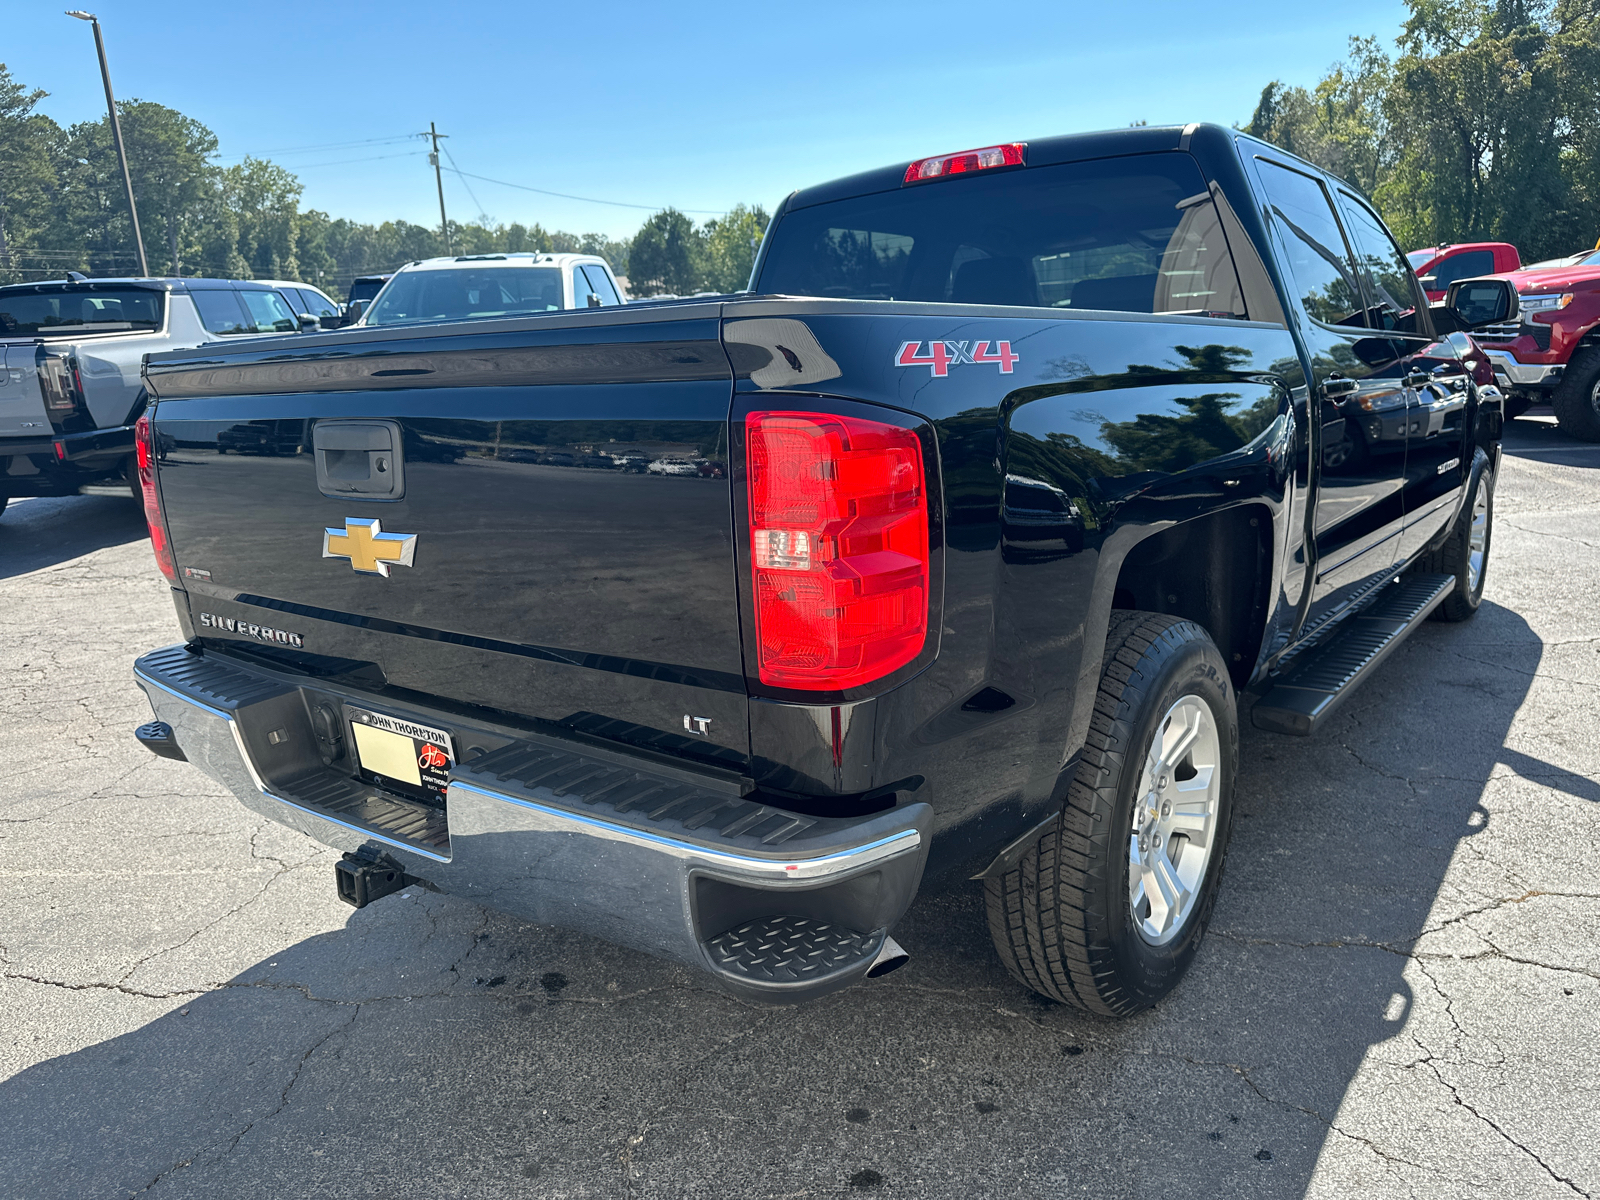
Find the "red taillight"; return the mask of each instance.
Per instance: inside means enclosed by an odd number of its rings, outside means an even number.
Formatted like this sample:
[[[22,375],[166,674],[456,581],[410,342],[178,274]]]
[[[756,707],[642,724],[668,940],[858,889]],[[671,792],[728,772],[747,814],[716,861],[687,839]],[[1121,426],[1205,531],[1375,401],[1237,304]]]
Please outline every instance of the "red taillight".
[[[179,581],[166,531],[166,525],[157,487],[155,466],[156,458],[153,447],[153,433],[149,416],[143,414],[136,423],[136,464],[152,549],[161,572],[172,584]]]
[[[1009,143],[989,147],[928,158],[913,163],[906,169],[903,184],[928,180],[1000,167],[1024,165],[1026,143]]]
[[[746,417],[750,538],[759,679],[767,685],[808,690],[842,690],[878,680],[915,659],[926,644],[930,581],[929,501],[921,441],[914,430],[871,420],[823,413],[764,411]]]

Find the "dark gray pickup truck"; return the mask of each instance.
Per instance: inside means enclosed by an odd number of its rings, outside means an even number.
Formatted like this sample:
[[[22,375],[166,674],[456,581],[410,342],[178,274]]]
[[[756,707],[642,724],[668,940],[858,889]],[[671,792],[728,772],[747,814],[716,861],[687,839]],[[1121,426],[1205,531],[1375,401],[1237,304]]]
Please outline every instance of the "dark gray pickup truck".
[[[1370,205],[1342,181],[1229,129],[1194,126],[1066,137],[919,160],[794,193],[777,212],[746,294],[515,319],[390,327],[150,356],[139,438],[142,486],[184,639],[135,663],[157,718],[137,734],[156,753],[193,762],[254,810],[339,849],[338,892],[358,906],[413,882],[700,967],[738,996],[781,1001],[820,995],[905,961],[890,933],[926,877],[981,878],[999,957],[1030,989],[1105,1014],[1151,1006],[1181,978],[1209,921],[1229,832],[1242,709],[1267,729],[1306,735],[1425,617],[1470,618],[1483,594],[1502,403],[1467,329],[1515,315],[1515,292],[1502,281],[1465,281],[1434,309]],[[223,454],[251,429],[256,454]]]

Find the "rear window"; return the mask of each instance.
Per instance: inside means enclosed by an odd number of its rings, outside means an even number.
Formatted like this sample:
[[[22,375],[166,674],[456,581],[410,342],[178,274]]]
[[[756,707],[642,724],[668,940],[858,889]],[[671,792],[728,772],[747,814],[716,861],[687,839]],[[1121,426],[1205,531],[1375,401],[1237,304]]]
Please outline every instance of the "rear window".
[[[556,267],[502,267],[498,268],[424,270],[398,273],[366,314],[366,324],[373,325],[495,317],[563,309],[562,271]]]
[[[1446,259],[1438,264],[1430,274],[1432,280],[1427,286],[1436,291],[1446,290],[1455,281],[1494,273],[1494,256],[1492,251],[1482,250],[1461,253]]]
[[[103,333],[158,329],[162,325],[164,293],[140,289],[88,289],[64,286],[59,290],[0,293],[0,335],[66,334]]]
[[[1163,153],[952,179],[790,211],[776,229],[756,288],[760,292],[845,298],[1246,316],[1241,290],[1216,211],[1197,166],[1188,154]]]

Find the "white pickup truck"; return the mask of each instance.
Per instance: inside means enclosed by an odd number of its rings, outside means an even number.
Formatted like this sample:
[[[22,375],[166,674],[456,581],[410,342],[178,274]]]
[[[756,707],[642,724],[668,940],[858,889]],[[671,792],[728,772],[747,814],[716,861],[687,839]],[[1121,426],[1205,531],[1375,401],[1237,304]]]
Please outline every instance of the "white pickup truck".
[[[146,353],[198,347],[208,342],[289,333],[318,324],[297,315],[278,290],[264,283],[203,279],[78,279],[0,286],[0,511],[13,497],[88,494],[141,494],[133,466],[134,424],[145,404],[140,370]]]

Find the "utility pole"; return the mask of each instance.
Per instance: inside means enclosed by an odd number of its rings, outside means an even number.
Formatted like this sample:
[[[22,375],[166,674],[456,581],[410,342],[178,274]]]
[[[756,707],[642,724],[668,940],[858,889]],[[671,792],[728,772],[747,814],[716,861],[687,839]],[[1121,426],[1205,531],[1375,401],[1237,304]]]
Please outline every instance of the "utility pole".
[[[432,140],[432,150],[428,158],[435,169],[441,218],[441,229],[447,255],[452,253],[442,185],[442,176],[439,151],[439,140],[449,135],[438,135],[434,122],[430,122],[430,129],[428,135]]]
[[[113,94],[101,28],[96,15],[80,10],[70,10],[65,14],[92,23],[107,103],[112,135],[120,166],[137,252],[140,275],[147,278],[150,274],[147,263],[123,140]]]

